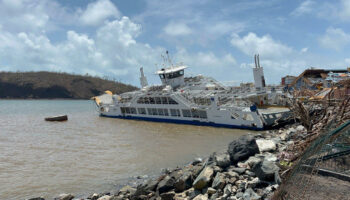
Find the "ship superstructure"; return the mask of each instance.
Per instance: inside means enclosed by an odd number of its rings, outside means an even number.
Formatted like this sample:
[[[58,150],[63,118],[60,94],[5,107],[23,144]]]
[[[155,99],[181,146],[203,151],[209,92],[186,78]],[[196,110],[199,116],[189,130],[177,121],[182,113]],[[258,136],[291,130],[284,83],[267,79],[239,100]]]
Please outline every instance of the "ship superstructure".
[[[254,74],[255,82],[259,81],[261,83],[256,91],[246,91],[238,90],[232,87],[228,87],[224,85],[212,78],[200,75],[192,77],[185,77],[185,69],[188,67],[182,65],[172,66],[160,69],[156,73],[159,77],[162,83],[161,85],[152,86],[148,86],[142,67],[140,80],[141,84],[141,89],[137,91],[129,92],[118,95],[105,94],[95,98],[99,109],[100,116],[161,122],[166,122],[199,125],[204,125],[235,128],[243,128],[259,130],[276,122],[276,120],[283,119],[289,115],[289,109],[269,109],[271,108],[259,109],[258,107],[260,96],[267,99],[264,77],[261,69],[254,70]]]

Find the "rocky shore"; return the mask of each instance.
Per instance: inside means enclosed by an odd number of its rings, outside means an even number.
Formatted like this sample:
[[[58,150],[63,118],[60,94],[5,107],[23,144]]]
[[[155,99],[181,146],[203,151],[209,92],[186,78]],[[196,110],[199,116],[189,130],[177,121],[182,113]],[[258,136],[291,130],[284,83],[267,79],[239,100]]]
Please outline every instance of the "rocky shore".
[[[98,193],[92,194],[83,198],[77,198],[70,194],[63,194],[53,199],[58,200],[86,199],[93,200],[114,200],[131,199],[135,200],[154,199],[168,200],[173,199],[183,200],[188,199],[200,200],[213,199],[240,199],[244,200],[265,199],[270,199],[281,183],[281,175],[283,176],[297,156],[297,152],[293,152],[294,141],[298,140],[307,134],[306,129],[301,125],[294,125],[277,130],[267,131],[260,134],[251,134],[243,136],[231,142],[225,152],[216,152],[205,159],[196,159],[189,164],[180,168],[171,169],[167,169],[157,178],[142,179],[137,185],[126,185],[116,192],[112,193]],[[41,197],[36,197],[28,200],[45,200]]]

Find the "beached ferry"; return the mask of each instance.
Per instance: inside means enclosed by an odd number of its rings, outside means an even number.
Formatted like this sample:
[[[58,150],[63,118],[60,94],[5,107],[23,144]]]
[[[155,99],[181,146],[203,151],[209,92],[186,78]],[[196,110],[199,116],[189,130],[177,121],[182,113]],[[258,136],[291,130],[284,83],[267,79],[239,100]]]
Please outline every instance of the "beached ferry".
[[[127,119],[143,120],[159,122],[165,122],[196,125],[204,125],[220,127],[237,128],[260,130],[272,125],[278,120],[282,120],[288,117],[290,111],[286,108],[267,107],[259,108],[263,104],[267,104],[272,93],[267,92],[265,88],[265,82],[262,68],[256,58],[256,66],[253,70],[255,83],[255,90],[248,92],[237,91],[235,88],[225,86],[213,78],[200,75],[192,77],[185,77],[185,71],[187,67],[182,65],[171,65],[156,72],[160,79],[162,84],[154,86],[149,86],[142,68],[140,69],[141,75],[140,79],[141,85],[141,89],[137,91],[129,92],[118,95],[107,92],[100,96],[94,98],[98,108],[100,116]]]

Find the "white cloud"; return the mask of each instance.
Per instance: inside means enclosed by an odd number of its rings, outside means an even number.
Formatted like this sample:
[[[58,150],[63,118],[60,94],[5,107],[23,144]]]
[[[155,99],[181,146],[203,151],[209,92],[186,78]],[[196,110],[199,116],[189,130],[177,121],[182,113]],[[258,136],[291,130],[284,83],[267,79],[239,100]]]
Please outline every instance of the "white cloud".
[[[88,4],[86,10],[81,13],[80,20],[83,24],[88,25],[98,25],[102,23],[105,20],[111,17],[115,18],[120,17],[120,13],[116,6],[109,0],[98,0],[98,1]]]
[[[306,0],[300,4],[300,5],[290,14],[294,16],[299,16],[310,13],[313,11],[313,7],[315,4],[316,3],[312,0]]]
[[[349,21],[350,19],[350,1],[348,0],[341,0],[341,11],[339,13],[340,18],[344,20]]]
[[[350,65],[350,58],[346,58],[345,61],[346,64],[349,65]]]
[[[254,33],[251,32],[246,35],[247,36],[241,37],[237,34],[232,34],[231,44],[247,55],[249,56],[253,56],[255,54],[259,54],[264,57],[269,58],[283,57],[292,52],[292,48],[289,47],[279,42],[274,40],[270,35],[265,35],[261,37],[258,36]]]
[[[325,34],[319,38],[319,42],[322,47],[332,49],[339,51],[345,47],[346,45],[350,43],[350,34],[345,33],[342,29],[338,28],[328,27]]]
[[[188,27],[187,24],[183,23],[177,23],[171,22],[165,26],[163,30],[164,30],[165,33],[171,36],[182,36],[191,34],[192,32],[191,28]]]
[[[306,47],[304,48],[303,48],[299,51],[302,53],[306,53],[308,50],[308,48]]]

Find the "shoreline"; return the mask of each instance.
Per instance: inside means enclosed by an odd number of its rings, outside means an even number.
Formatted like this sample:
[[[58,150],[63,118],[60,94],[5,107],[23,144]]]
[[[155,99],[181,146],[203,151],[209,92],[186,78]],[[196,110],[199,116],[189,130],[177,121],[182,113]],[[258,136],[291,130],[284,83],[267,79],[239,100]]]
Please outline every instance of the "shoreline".
[[[288,148],[294,144],[293,136],[306,134],[306,130],[302,125],[294,124],[273,130],[266,130],[258,134],[249,134],[241,137],[231,142],[226,151],[218,152],[214,152],[208,157],[204,159],[197,158],[190,163],[180,167],[163,169],[157,176],[157,173],[150,175],[142,175],[135,177],[131,177],[123,183],[116,185],[112,192],[97,192],[93,194],[85,194],[74,197],[72,194],[62,194],[55,198],[55,200],[89,199],[94,200],[144,199],[215,199],[219,198],[224,199],[242,199],[246,198],[255,199],[260,199],[271,198],[274,192],[281,183],[281,179],[280,175],[284,167],[289,165],[288,160],[294,159],[285,156],[281,159],[281,155],[285,155]],[[27,199],[30,200],[43,200],[46,198],[40,197]],[[281,166],[281,160],[282,162],[285,166]]]

